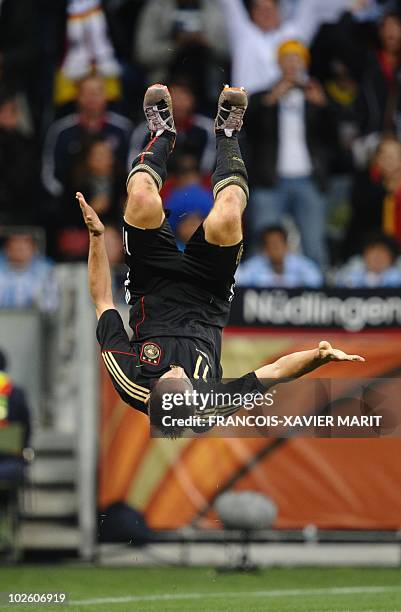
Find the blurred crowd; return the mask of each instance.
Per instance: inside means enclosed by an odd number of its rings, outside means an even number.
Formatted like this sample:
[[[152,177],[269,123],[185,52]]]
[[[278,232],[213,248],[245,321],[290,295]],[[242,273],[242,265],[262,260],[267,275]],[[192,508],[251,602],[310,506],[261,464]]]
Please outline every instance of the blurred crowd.
[[[78,262],[86,259],[88,240],[73,193],[82,190],[107,225],[106,237],[110,260],[115,267],[123,262],[120,225],[125,196],[125,178],[131,161],[143,145],[147,134],[142,112],[142,98],[147,85],[158,80],[170,85],[178,134],[162,196],[181,249],[213,204],[210,179],[215,161],[213,118],[217,97],[223,83],[246,87],[250,97],[241,145],[250,175],[250,199],[244,222],[246,249],[237,277],[238,284],[262,287],[318,287],[326,284],[352,288],[401,286],[399,250],[401,243],[401,0],[115,0],[0,0],[0,307],[36,305],[44,311],[56,308],[58,292],[54,275],[54,262]]]

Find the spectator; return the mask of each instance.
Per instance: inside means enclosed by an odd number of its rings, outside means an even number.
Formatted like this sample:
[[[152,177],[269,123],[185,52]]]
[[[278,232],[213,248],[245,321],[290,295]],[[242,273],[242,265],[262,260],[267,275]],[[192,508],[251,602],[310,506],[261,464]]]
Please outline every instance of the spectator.
[[[102,4],[105,12],[111,38],[119,58],[126,64],[132,62],[133,29],[136,31],[136,25],[144,7],[148,2],[148,0],[113,0]]]
[[[283,20],[278,0],[250,0],[250,7],[249,14],[246,9],[243,0],[219,0],[228,32],[232,57],[232,85],[237,86],[244,86],[250,94],[269,88],[279,79],[280,72],[277,62],[277,49],[285,40],[302,37],[304,43],[309,44],[321,22],[336,20],[348,4],[347,0],[339,0],[335,2],[323,2],[319,0],[300,1],[292,19]]]
[[[222,78],[220,73],[219,83],[210,81],[214,69],[227,57],[227,46],[223,18],[216,3],[205,0],[149,0],[140,16],[136,30],[134,59],[140,62],[148,72],[149,82],[164,82],[176,77],[192,78],[196,75],[195,82],[197,98],[207,99],[208,95],[215,97]]]
[[[34,223],[37,219],[38,197],[38,183],[36,179],[38,168],[37,161],[36,148],[32,139],[24,134],[21,128],[21,113],[15,95],[9,91],[1,88],[0,93],[0,223],[17,225],[24,223]]]
[[[336,140],[335,121],[321,86],[306,73],[310,53],[299,41],[284,42],[279,48],[279,61],[282,72],[281,80],[270,90],[253,95],[250,100],[246,128],[251,158],[249,166],[251,183],[253,190],[250,205],[250,230],[253,237],[257,234],[257,229],[260,225],[281,223],[284,214],[291,212],[300,231],[303,250],[306,256],[313,259],[320,265],[324,265],[327,259],[324,239],[326,207],[324,191],[326,187],[330,153]]]
[[[107,25],[101,4],[99,0],[67,0],[67,50],[62,66],[62,70],[67,77],[73,80],[77,80],[88,75],[93,68],[104,77],[119,76],[120,68],[107,32]]]
[[[36,307],[45,312],[53,310],[57,307],[58,299],[58,290],[52,263],[47,259],[38,253],[34,238],[31,234],[22,232],[10,235],[6,241],[3,251],[0,255],[0,308],[21,308]]]
[[[73,196],[73,192],[76,185],[76,169],[92,140],[96,138],[106,140],[112,149],[116,168],[125,166],[128,153],[128,145],[131,129],[131,122],[117,113],[108,112],[103,78],[93,75],[82,80],[79,85],[78,108],[77,113],[68,116],[54,123],[49,130],[44,149],[42,171],[42,179],[49,196],[43,206],[48,234],[49,253],[57,259],[70,260],[79,260],[83,258],[87,244],[87,234],[83,230],[78,207]],[[78,189],[84,188],[80,184]]]
[[[335,174],[341,174],[348,173],[353,171],[353,156],[352,151],[353,145],[359,133],[357,104],[358,90],[358,86],[356,82],[352,77],[347,66],[340,61],[334,60],[330,66],[330,73],[329,77],[324,84],[326,96],[336,118],[336,123],[338,134],[337,143],[338,147],[333,162],[332,168]]]
[[[323,283],[321,272],[314,262],[300,254],[290,252],[288,248],[286,231],[281,225],[272,226],[263,229],[262,235],[262,252],[251,257],[239,266],[236,277],[237,285],[256,287],[297,287],[301,286],[310,287],[320,287]]]
[[[106,137],[99,135],[87,140],[71,171],[71,178],[62,199],[63,205],[61,214],[55,217],[49,237],[51,242],[50,251],[58,261],[81,261],[87,259],[88,239],[86,228],[82,226],[82,217],[75,197],[76,191],[83,191],[94,208],[106,224],[115,224],[121,221],[124,201],[126,194],[125,182],[126,178],[125,169],[117,159],[110,142]]]
[[[389,9],[389,5],[394,8],[394,0],[353,0],[345,5],[340,1],[342,12],[339,12],[336,19],[330,23],[323,23],[314,37],[310,47],[312,58],[311,70],[314,76],[322,82],[330,76],[332,62],[341,62],[349,68],[347,59],[348,53],[344,54],[338,38],[339,32],[339,24],[348,19],[347,15],[351,12],[354,29],[353,34],[357,43],[357,54],[371,46],[376,42],[377,23]],[[351,77],[355,78],[354,71],[350,70]],[[337,0],[331,0],[331,4]],[[347,46],[348,41],[344,41]]]
[[[63,29],[55,34],[58,24],[47,21],[47,30],[51,28],[50,37],[50,45],[54,46],[54,37],[63,40],[60,66],[55,75],[53,92],[55,105],[62,108],[61,113],[70,112],[71,104],[77,100],[77,82],[93,73],[101,75],[107,100],[114,102],[120,100],[122,84],[120,76],[121,68],[112,42],[109,36],[108,26],[104,11],[110,3],[99,0],[65,0],[61,3],[63,11],[62,20]],[[45,9],[47,16],[49,12],[54,13],[54,7]]]
[[[6,361],[4,353],[0,350],[0,431],[4,428],[8,428],[5,432],[7,441],[11,442],[11,447],[7,444],[0,449],[0,516],[1,552],[7,554],[12,553],[15,545],[15,534],[14,527],[16,523],[18,510],[18,491],[23,481],[24,475],[24,459],[32,459],[32,450],[28,449],[31,428],[29,408],[23,390],[15,385],[6,372]],[[17,428],[17,433],[11,434],[11,427]]]
[[[82,157],[78,160],[73,173],[71,196],[72,201],[76,191],[83,191],[96,212],[101,216],[104,223],[118,223],[121,219],[124,201],[126,197],[125,179],[125,167],[118,163],[109,140],[102,136],[98,136],[89,141],[82,152]]]
[[[20,424],[22,428],[22,444],[24,449],[28,448],[30,443],[31,425],[30,411],[24,391],[19,387],[15,385],[7,373],[7,363],[5,355],[0,349],[0,427],[4,427],[12,424]],[[24,464],[23,457],[19,457],[0,452],[0,481],[15,484],[22,481],[24,468]]]
[[[362,256],[355,256],[340,269],[337,274],[336,281],[337,286],[349,288],[372,288],[401,287],[401,270],[396,264],[396,260],[398,253],[398,244],[393,238],[383,234],[379,234],[369,238],[364,247]]]
[[[361,171],[355,174],[351,196],[352,214],[344,247],[344,253],[346,257],[360,250],[362,246],[359,237],[373,231],[381,231],[396,238],[401,245],[401,142],[393,136],[384,136],[381,140],[374,156],[367,170]]]
[[[366,42],[360,33],[361,27],[354,14],[350,12],[344,14],[343,18],[337,24],[332,44],[335,48],[336,55],[347,65],[352,75],[359,84],[360,90],[357,105],[360,132],[364,136],[389,130],[394,131],[396,127],[397,110],[401,113],[398,78],[398,73],[401,67],[401,15],[395,12],[384,15],[378,26],[378,44],[375,48],[371,36]]]
[[[177,244],[181,251],[185,249],[185,245],[193,234],[209,213],[213,205],[213,196],[211,190],[201,185],[202,178],[196,160],[192,156],[187,155],[180,158],[176,171],[176,185],[165,202],[165,206],[169,213],[168,220],[176,236]]]
[[[42,172],[43,183],[48,193],[55,197],[60,197],[70,183],[72,170],[74,163],[84,147],[88,138],[95,136],[101,136],[109,140],[117,159],[124,164],[128,153],[128,143],[131,130],[131,122],[124,117],[108,110],[103,78],[99,76],[91,75],[83,79],[79,84],[77,103],[77,112],[55,122],[49,129],[44,148]]]
[[[198,160],[202,174],[212,172],[215,161],[215,138],[213,121],[208,117],[195,113],[195,95],[186,81],[177,81],[169,85],[173,106],[174,118],[177,130],[177,137],[175,149],[169,161],[169,172],[174,172],[176,161],[182,154],[191,154]],[[145,121],[134,130],[131,141],[129,163],[141,151],[148,135],[148,129]]]
[[[327,242],[329,246],[331,263],[337,262],[341,255],[342,244],[347,230],[347,225],[350,216],[352,177],[354,166],[353,147],[359,134],[357,109],[356,104],[358,93],[358,85],[351,76],[347,66],[340,61],[334,59],[329,65],[329,75],[324,83],[325,91],[329,104],[334,116],[337,129],[337,137],[332,144],[331,157],[331,175],[329,179],[327,220],[326,227]]]

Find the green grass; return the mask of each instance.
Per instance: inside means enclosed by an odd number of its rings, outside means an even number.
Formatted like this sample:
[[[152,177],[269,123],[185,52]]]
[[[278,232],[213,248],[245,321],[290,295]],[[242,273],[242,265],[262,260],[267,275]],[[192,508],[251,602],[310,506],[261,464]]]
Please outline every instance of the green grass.
[[[105,568],[70,566],[49,567],[45,566],[22,566],[9,568],[0,567],[0,592],[67,592],[71,603],[67,606],[13,606],[1,609],[29,610],[38,609],[57,612],[57,610],[111,612],[115,611],[162,612],[190,611],[201,612],[303,612],[366,611],[401,612],[401,570],[375,569],[273,569],[254,574],[217,574],[213,569],[179,568],[155,568],[147,569],[125,568]],[[89,604],[84,600],[127,597],[127,601],[107,602]],[[349,592],[338,592],[348,588]]]

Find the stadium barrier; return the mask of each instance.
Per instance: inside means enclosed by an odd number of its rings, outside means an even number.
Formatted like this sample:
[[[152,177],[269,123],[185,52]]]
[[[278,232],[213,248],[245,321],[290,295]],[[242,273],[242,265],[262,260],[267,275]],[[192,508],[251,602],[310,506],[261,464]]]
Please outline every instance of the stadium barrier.
[[[3,308],[0,312],[0,347],[7,356],[10,376],[14,382],[25,389],[31,407],[33,420],[39,421],[43,406],[42,401],[44,380],[45,356],[44,319],[38,311],[31,309],[15,310]]]
[[[99,357],[95,335],[96,319],[87,288],[87,265],[57,265],[56,273],[60,288],[59,306],[55,312],[43,314],[34,309],[24,310],[0,310],[0,343],[9,356],[12,378],[25,389],[32,412],[33,430],[32,443],[36,456],[29,471],[29,493],[22,509],[24,515],[20,536],[20,544],[23,549],[77,550],[82,558],[91,559],[95,555],[96,539],[96,481],[97,459],[97,425],[99,398]]]

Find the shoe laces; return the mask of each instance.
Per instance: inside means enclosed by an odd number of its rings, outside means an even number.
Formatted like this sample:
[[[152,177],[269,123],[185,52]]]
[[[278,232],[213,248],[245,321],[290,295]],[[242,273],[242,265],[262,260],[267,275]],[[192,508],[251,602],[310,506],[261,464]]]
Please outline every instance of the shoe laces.
[[[222,129],[236,130],[240,130],[243,124],[243,120],[245,109],[241,107],[231,106],[230,110],[226,108],[222,105],[220,105],[217,120],[217,126]],[[223,115],[226,114],[226,117]]]
[[[146,107],[144,111],[151,131],[156,131],[161,129],[174,130],[174,121],[172,115],[171,115],[167,106],[164,108],[160,108],[156,105],[154,106]],[[163,114],[165,115],[163,118]]]

